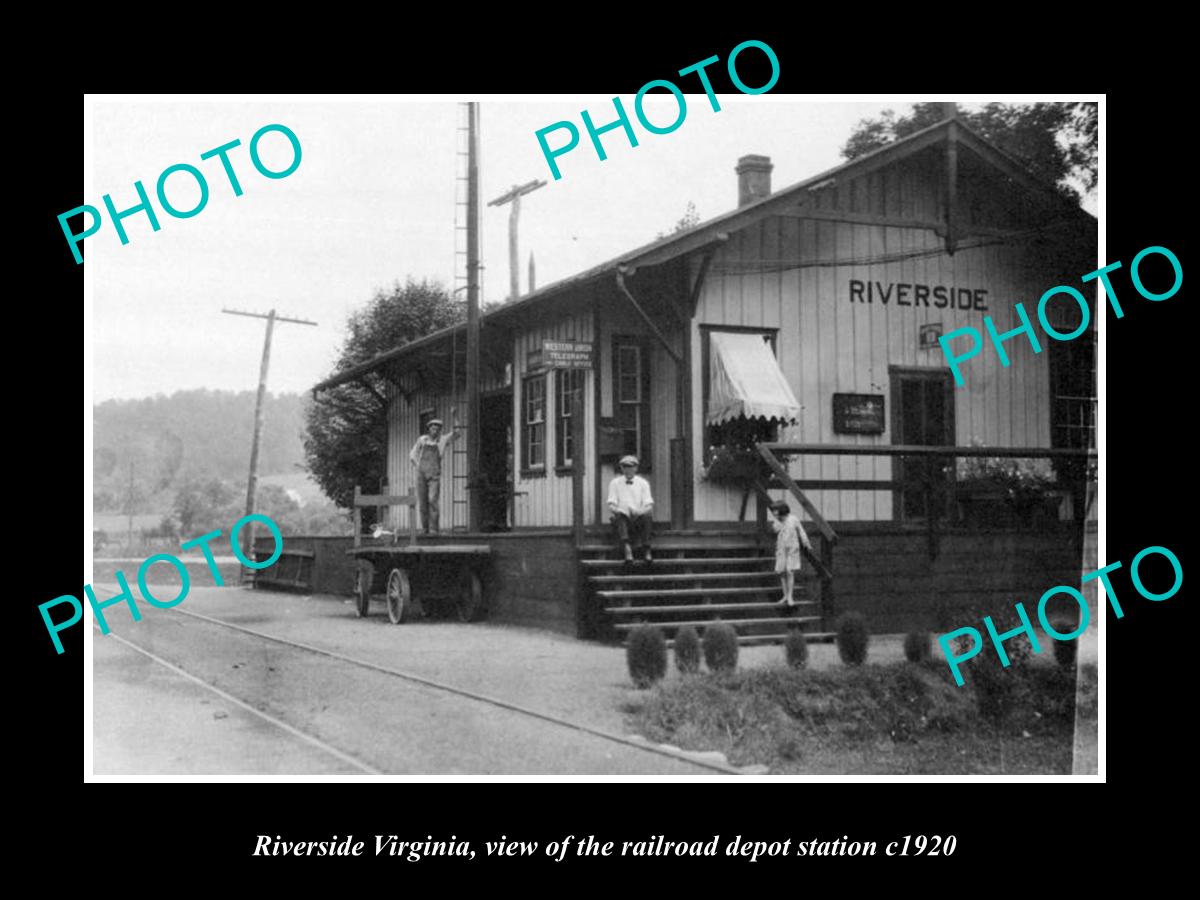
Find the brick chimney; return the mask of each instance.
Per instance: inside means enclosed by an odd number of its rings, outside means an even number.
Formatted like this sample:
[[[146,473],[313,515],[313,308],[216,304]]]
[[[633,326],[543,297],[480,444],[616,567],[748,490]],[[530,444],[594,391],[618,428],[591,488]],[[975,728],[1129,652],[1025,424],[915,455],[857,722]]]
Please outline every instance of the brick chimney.
[[[751,154],[740,158],[735,170],[738,176],[738,207],[744,206],[768,196],[771,192],[771,173],[773,166],[768,156]]]

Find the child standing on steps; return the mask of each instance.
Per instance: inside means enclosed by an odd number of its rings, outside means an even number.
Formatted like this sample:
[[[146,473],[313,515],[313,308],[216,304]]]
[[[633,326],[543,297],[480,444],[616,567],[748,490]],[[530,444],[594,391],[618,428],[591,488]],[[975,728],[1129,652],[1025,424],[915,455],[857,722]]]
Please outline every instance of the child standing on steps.
[[[791,513],[788,504],[783,501],[777,501],[770,506],[775,517],[771,524],[777,534],[776,557],[776,571],[780,576],[783,594],[780,604],[787,606],[797,605],[794,598],[795,573],[801,569],[801,545],[811,553],[812,548],[807,535],[797,517]]]

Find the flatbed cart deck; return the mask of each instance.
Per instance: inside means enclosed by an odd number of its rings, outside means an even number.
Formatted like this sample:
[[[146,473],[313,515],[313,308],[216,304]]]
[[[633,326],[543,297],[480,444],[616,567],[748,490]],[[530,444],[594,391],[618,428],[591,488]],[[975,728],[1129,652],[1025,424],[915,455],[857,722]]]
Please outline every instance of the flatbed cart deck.
[[[447,607],[452,605],[459,619],[464,622],[477,621],[485,611],[481,573],[491,557],[491,546],[471,544],[363,545],[347,550],[346,554],[358,560],[355,586],[356,610],[359,618],[369,615],[371,596],[381,592],[386,600],[389,619],[395,625],[425,613],[425,603]]]
[[[408,506],[412,510],[416,503],[415,491],[404,495],[364,495],[356,485],[353,502],[355,545],[345,553],[357,559],[355,592],[357,616],[364,617],[369,614],[372,595],[383,593],[391,623],[397,624],[425,613],[424,603],[446,607],[452,605],[460,621],[468,622],[480,619],[486,610],[480,574],[491,558],[491,546],[484,544],[452,544],[418,543],[414,517],[410,516],[411,526],[407,545],[386,541],[365,545],[362,540],[361,509],[370,506]]]

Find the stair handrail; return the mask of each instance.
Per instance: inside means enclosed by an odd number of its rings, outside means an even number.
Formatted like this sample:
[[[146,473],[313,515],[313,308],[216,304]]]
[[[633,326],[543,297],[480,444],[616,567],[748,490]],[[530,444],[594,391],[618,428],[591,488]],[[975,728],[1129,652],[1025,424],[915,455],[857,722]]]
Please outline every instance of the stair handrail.
[[[825,539],[831,544],[836,544],[839,539],[838,535],[791,477],[785,468],[774,454],[770,446],[765,443],[756,443],[755,446],[761,456],[771,470],[797,500],[809,515]]]
[[[810,562],[819,575],[827,581],[831,581],[833,577],[831,569],[808,547],[801,545],[801,551]],[[760,497],[765,501],[769,503],[772,499],[765,487],[760,480],[756,480],[754,486]]]

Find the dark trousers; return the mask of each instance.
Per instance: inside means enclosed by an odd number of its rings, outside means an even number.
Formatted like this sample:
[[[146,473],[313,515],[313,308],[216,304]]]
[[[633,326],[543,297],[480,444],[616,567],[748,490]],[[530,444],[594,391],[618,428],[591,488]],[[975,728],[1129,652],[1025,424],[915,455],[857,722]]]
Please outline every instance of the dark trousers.
[[[416,490],[422,527],[425,533],[439,532],[439,524],[440,476],[424,474],[418,470],[416,474]]]
[[[629,517],[623,513],[614,513],[612,520],[620,544],[631,544],[634,549],[649,547],[652,531],[652,517],[648,514]]]

